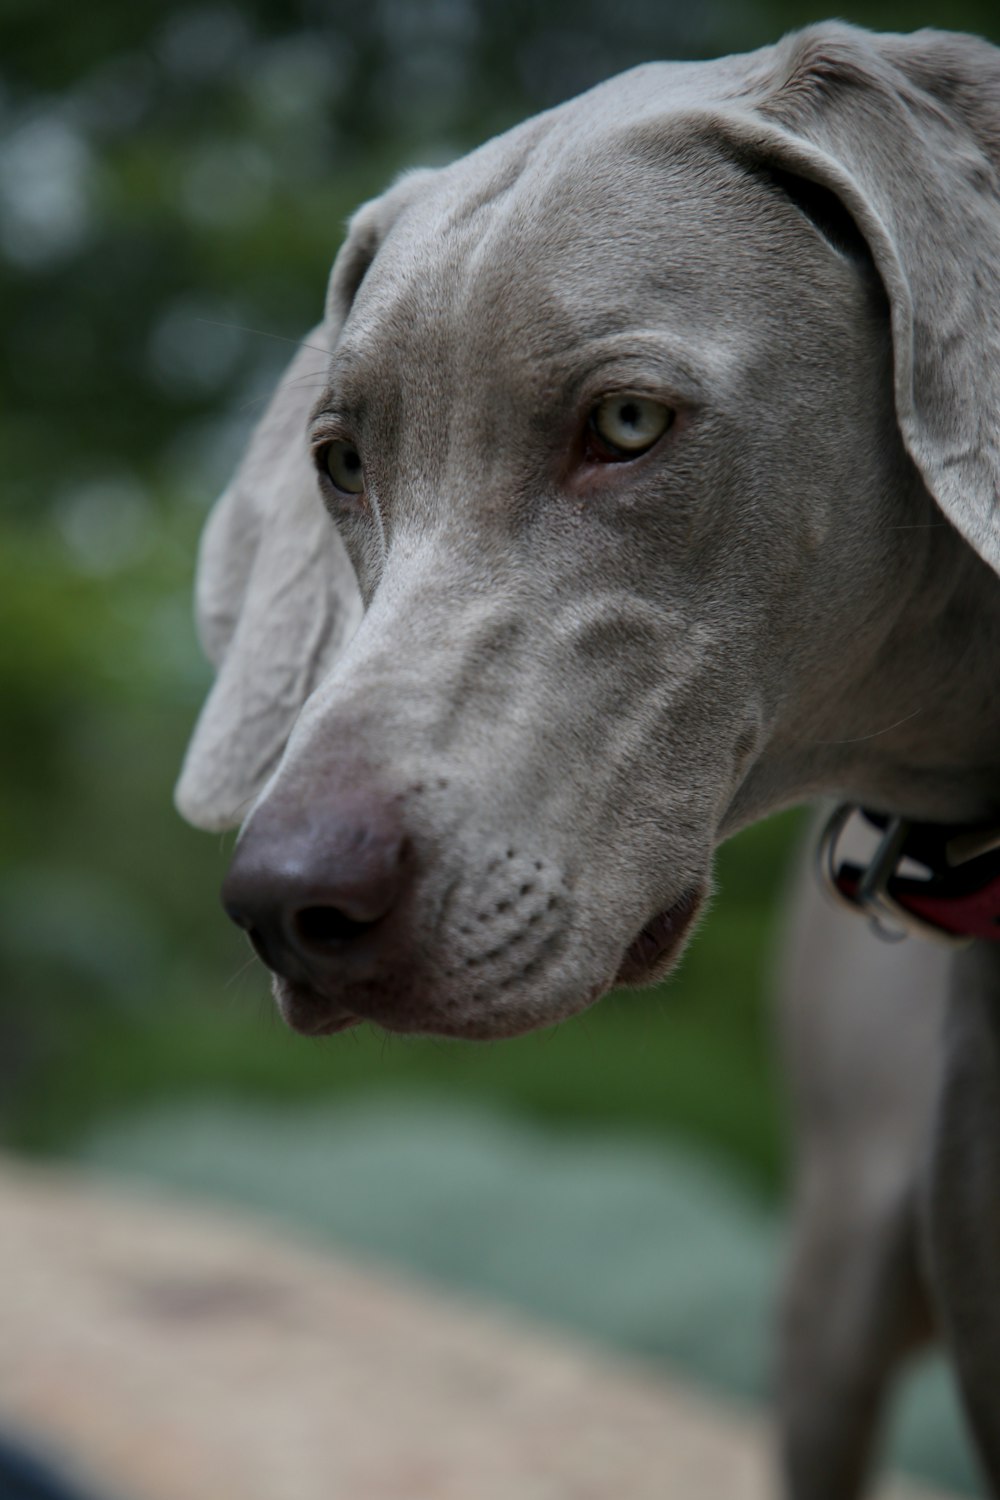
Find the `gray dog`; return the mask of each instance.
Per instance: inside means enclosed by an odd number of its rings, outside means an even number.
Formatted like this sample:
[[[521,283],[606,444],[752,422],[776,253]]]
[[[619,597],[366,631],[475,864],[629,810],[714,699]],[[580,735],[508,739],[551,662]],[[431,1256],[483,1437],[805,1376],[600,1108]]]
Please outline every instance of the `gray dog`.
[[[291,1026],[315,1036],[371,1019],[395,1031],[500,1038],[583,1009],[615,984],[649,983],[669,971],[704,905],[719,841],[777,808],[825,792],[987,845],[1000,815],[1000,425],[1000,53],[976,40],[940,33],[878,37],[833,24],[810,29],[760,52],[706,64],[643,66],[513,130],[444,170],[411,174],[357,213],[333,270],[325,319],[296,357],[205,533],[197,585],[200,629],[219,674],[194,736],[177,794],[184,815],[208,829],[244,822],[224,900],[274,974],[278,1005]],[[954,1359],[991,1493],[1000,1495],[1000,946],[979,940],[931,974],[915,942],[890,958],[951,989],[944,1044],[932,1035],[941,1000],[860,1005],[878,986],[863,924],[835,916],[849,970],[846,999],[810,965],[791,988],[827,992],[794,1013],[793,1049],[807,1140],[783,1357],[787,1491],[799,1500],[847,1500],[860,1486],[881,1390],[895,1361],[929,1329],[924,1284]]]

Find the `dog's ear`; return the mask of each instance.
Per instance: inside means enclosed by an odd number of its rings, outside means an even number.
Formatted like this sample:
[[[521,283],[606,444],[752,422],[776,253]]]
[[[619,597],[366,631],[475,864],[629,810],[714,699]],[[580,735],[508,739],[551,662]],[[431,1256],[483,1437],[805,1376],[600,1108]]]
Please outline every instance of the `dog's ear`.
[[[747,86],[717,121],[723,132],[756,161],[775,167],[819,229],[849,253],[852,224],[864,239],[891,304],[897,417],[907,449],[944,514],[987,563],[1000,573],[1000,51],[973,38],[938,31],[881,37],[847,26],[828,23],[788,37],[770,54],[753,54]]]
[[[390,225],[421,190],[424,174],[413,173],[355,215],[331,275],[327,318],[299,348],[255,432],[235,476],[210,515],[201,541],[196,582],[196,611],[200,640],[218,673],[188,747],[175,795],[179,812],[195,826],[215,830],[238,825],[275,768],[302,705],[345,646],[361,617],[360,593],[346,551],[321,502],[307,443],[307,420],[324,383],[329,356],[361,281]]]
[[[221,829],[238,823],[275,767],[301,705],[355,628],[360,615],[360,600],[351,565],[333,525],[322,506],[307,444],[306,419],[326,376],[328,333],[320,326],[298,350],[255,431],[234,478],[210,514],[200,545],[196,587],[196,614],[201,644],[218,671],[188,748],[176,792],[177,807],[188,821],[205,829]]]

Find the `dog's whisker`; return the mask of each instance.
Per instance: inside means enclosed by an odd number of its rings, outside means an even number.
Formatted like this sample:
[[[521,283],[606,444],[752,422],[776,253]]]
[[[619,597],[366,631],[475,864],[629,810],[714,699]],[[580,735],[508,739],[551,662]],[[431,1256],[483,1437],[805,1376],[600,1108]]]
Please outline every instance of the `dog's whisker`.
[[[869,734],[843,739],[814,742],[820,745],[827,746],[835,746],[866,742],[882,736],[889,733],[915,718],[924,712],[924,708],[919,708],[912,713],[896,721],[891,724]]]
[[[224,982],[223,989],[229,989],[236,984],[246,975],[248,971],[259,963],[256,953],[251,953],[247,960]]]
[[[240,413],[250,412],[265,406],[271,400],[271,392],[257,396],[248,398],[238,409]],[[299,386],[305,391],[312,390],[322,391],[326,385],[326,380],[316,380],[312,377],[303,377],[312,380],[312,384]],[[299,383],[292,380],[289,384],[289,389]]]
[[[213,326],[269,338],[289,344],[297,348],[308,348],[329,358],[330,351],[321,347],[293,337],[279,334],[269,330],[263,330],[234,322],[207,318],[198,316],[191,321],[208,326]]]

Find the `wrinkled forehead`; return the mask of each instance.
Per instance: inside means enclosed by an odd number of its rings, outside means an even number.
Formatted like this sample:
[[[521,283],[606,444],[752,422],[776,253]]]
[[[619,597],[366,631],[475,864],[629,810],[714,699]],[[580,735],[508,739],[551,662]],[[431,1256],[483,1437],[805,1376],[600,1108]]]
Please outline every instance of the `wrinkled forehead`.
[[[707,139],[679,130],[659,141],[642,132],[623,132],[599,143],[583,141],[546,150],[544,140],[513,169],[498,172],[472,158],[442,173],[429,192],[394,225],[365,278],[345,330],[345,353],[361,352],[373,342],[424,352],[431,360],[462,349],[473,367],[505,351],[537,371],[540,363],[620,330],[661,325],[696,345],[709,341],[713,326],[727,327],[743,302],[751,309],[760,299],[757,270],[775,229],[765,189]]]

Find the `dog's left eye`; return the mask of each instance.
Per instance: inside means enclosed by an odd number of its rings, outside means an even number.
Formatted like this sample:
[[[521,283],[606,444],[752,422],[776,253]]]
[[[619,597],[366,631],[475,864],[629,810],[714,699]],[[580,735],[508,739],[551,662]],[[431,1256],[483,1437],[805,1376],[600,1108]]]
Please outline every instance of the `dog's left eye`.
[[[360,456],[353,444],[344,440],[336,440],[325,445],[318,454],[319,465],[329,478],[338,491],[351,495],[362,494],[365,488],[364,472]]]
[[[673,411],[661,403],[645,398],[628,395],[619,395],[604,399],[591,412],[588,425],[591,438],[596,440],[598,456],[610,461],[632,459],[650,449],[667,430],[673,419]]]

